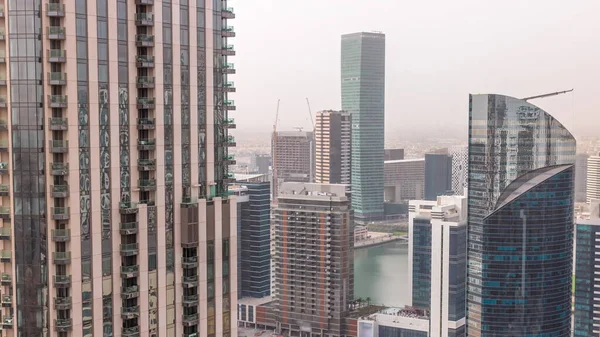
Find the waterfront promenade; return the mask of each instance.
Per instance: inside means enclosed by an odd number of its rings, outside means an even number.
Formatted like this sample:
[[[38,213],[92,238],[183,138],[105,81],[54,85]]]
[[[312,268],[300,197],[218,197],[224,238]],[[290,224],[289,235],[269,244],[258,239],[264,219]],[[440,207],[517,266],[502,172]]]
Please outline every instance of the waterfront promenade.
[[[354,248],[361,248],[374,246],[384,244],[390,242],[399,240],[408,241],[408,236],[404,236],[394,235],[391,233],[369,232],[368,234],[369,238],[364,240],[359,241],[354,243]]]

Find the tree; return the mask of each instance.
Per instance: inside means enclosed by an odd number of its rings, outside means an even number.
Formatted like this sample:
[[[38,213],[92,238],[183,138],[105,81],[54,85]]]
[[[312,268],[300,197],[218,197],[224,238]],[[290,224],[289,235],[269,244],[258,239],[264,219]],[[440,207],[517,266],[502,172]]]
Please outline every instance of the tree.
[[[371,299],[372,298],[368,297],[364,300],[366,300],[368,306],[369,304],[369,307],[371,303]]]

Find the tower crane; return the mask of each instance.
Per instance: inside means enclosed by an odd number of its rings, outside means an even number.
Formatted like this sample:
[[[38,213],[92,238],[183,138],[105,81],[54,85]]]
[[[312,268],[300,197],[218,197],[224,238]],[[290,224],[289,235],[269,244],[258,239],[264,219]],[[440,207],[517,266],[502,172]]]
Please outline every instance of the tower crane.
[[[558,95],[568,93],[574,91],[574,89],[570,89],[570,90],[556,92],[545,94],[535,96],[527,97],[522,99],[523,101],[527,101],[533,99],[543,98]]]
[[[315,128],[312,112],[311,107],[309,101],[309,100],[307,97],[306,100],[307,104],[310,117],[311,122],[313,127],[313,133],[315,129]]]

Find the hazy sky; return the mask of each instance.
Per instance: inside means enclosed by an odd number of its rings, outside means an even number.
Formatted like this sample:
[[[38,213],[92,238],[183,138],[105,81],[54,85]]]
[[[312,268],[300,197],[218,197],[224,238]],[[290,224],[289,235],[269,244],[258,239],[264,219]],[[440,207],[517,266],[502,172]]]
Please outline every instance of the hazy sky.
[[[374,0],[231,0],[237,16],[232,22],[238,35],[233,41],[238,55],[232,59],[237,68],[235,99],[238,111],[234,113],[239,130],[264,132],[272,129],[278,97],[281,99],[279,130],[310,125],[305,98],[309,98],[313,111],[340,108],[340,38],[342,34],[360,31],[383,31],[386,35],[386,133],[426,132],[426,125],[432,123],[439,129],[446,127],[466,135],[468,119],[468,93],[497,93],[521,97],[575,88],[575,93],[531,101],[551,113],[579,136],[600,130],[600,0],[438,0],[434,1]]]

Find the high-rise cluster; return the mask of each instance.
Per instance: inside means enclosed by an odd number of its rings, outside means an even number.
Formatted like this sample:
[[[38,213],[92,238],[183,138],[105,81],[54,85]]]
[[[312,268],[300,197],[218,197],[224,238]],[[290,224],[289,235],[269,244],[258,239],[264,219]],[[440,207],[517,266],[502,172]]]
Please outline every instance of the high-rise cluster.
[[[2,243],[0,271],[2,275],[2,331],[12,336],[230,336],[236,333],[235,311],[236,305],[236,208],[228,198],[227,184],[232,181],[227,165],[235,163],[228,150],[236,143],[227,131],[236,125],[228,115],[236,107],[227,94],[236,90],[228,76],[236,71],[228,59],[236,53],[226,40],[236,34],[227,22],[235,16],[225,0],[68,0],[4,0],[0,24],[7,29],[0,36],[0,119],[0,172],[2,176]]]

